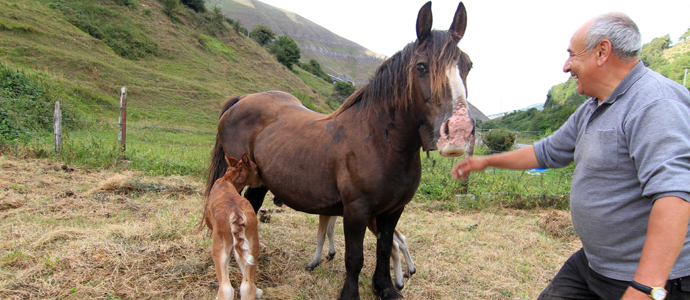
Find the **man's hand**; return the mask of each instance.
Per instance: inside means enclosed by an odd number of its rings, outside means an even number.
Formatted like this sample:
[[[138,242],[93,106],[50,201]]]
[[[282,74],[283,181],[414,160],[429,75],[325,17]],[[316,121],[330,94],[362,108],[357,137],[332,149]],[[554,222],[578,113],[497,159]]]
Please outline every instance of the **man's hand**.
[[[473,157],[467,157],[455,165],[452,170],[451,173],[455,180],[462,178],[463,181],[465,181],[470,173],[476,171],[481,171],[485,169],[488,165],[486,158],[482,157],[477,157],[471,156]]]

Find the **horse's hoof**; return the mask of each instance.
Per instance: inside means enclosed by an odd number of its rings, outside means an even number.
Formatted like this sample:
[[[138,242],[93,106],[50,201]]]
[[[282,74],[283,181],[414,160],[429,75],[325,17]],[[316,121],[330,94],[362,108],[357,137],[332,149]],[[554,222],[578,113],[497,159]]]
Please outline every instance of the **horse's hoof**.
[[[328,260],[329,261],[333,259],[335,255],[335,252],[331,253],[328,253],[327,257],[326,255],[326,260]]]
[[[396,282],[395,286],[398,290],[402,290],[404,287],[404,283],[400,285],[399,286]]]
[[[379,295],[379,296],[382,300],[401,299],[405,297],[396,289],[393,289],[387,288],[389,289],[384,289]]]
[[[309,263],[305,268],[306,271],[310,271],[310,272],[314,270],[319,264],[320,263]]]

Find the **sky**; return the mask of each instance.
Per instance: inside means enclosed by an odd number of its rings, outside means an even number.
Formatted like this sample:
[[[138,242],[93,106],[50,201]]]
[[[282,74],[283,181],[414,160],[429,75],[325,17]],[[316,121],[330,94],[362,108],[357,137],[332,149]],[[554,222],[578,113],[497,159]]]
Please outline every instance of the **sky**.
[[[467,80],[469,101],[487,115],[516,110],[535,104],[545,102],[547,92],[552,86],[565,82],[570,75],[561,71],[568,55],[567,50],[571,36],[585,22],[602,13],[624,12],[638,24],[645,44],[655,38],[669,34],[673,43],[690,28],[690,0],[580,0],[571,1],[549,0],[464,0],[469,22],[464,37],[458,46],[471,57],[474,67]],[[391,56],[416,38],[415,28],[418,11],[425,4],[426,0],[353,0],[336,2],[319,0],[259,0],[265,3],[300,15],[343,37],[377,53]],[[433,29],[448,30],[459,2],[444,0],[432,1]]]

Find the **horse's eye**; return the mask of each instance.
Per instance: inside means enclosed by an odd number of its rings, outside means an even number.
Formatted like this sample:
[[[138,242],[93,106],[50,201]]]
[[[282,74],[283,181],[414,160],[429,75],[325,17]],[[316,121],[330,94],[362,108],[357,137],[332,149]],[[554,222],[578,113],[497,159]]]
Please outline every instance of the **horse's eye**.
[[[420,64],[417,64],[416,68],[419,73],[423,75],[424,74],[428,73],[428,69],[427,65],[423,63],[418,63]]]

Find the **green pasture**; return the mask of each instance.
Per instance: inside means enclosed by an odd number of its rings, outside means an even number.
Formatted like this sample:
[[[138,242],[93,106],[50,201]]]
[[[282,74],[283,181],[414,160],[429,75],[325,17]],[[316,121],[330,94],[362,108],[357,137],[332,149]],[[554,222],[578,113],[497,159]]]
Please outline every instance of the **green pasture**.
[[[118,140],[120,108],[113,104],[84,102],[72,103],[60,100],[65,96],[62,91],[34,74],[28,74],[0,64],[4,80],[0,82],[0,138],[0,151],[17,156],[53,158],[72,167],[142,171],[151,175],[189,175],[203,181],[215,139],[218,111],[191,109],[187,111],[176,111],[136,107],[138,95],[129,98],[127,116],[126,150],[122,151],[121,145]],[[572,166],[563,169],[534,172],[489,169],[485,171],[472,174],[466,183],[453,180],[450,171],[459,158],[441,158],[437,152],[422,153],[423,174],[415,199],[429,209],[454,211],[462,209],[481,209],[501,207],[524,209],[544,207],[567,209],[569,205],[569,189],[573,170]],[[52,104],[55,100],[62,102],[63,127],[63,145],[60,153],[55,153],[52,131]],[[300,77],[312,87],[328,93],[328,85],[321,79],[299,70]],[[530,144],[545,134],[537,132],[517,132],[518,144]],[[309,107],[315,108],[308,95],[294,91],[293,94]],[[475,151],[476,156],[490,153],[489,149],[480,144]],[[326,103],[335,108],[339,103]]]
[[[201,180],[205,180],[211,150],[215,141],[215,133],[158,128],[137,128],[131,125],[128,129],[126,151],[122,152],[117,137],[117,129],[112,126],[93,126],[88,129],[79,130],[65,134],[61,153],[55,155],[52,136],[47,134],[10,146],[3,147],[5,152],[12,152],[16,155],[27,155],[49,157],[62,161],[72,167],[101,168],[110,168],[118,170],[137,170],[152,175],[189,175]],[[538,172],[507,170],[490,168],[482,172],[471,173],[466,183],[454,180],[450,173],[453,165],[463,158],[443,158],[436,152],[430,152],[427,158],[427,153],[422,153],[422,178],[414,200],[423,204],[425,209],[454,211],[466,209],[477,210],[492,208],[511,208],[522,209],[545,208],[569,209],[569,191],[573,170],[573,165],[562,169],[550,169]],[[480,146],[474,155],[482,155],[490,151]]]

